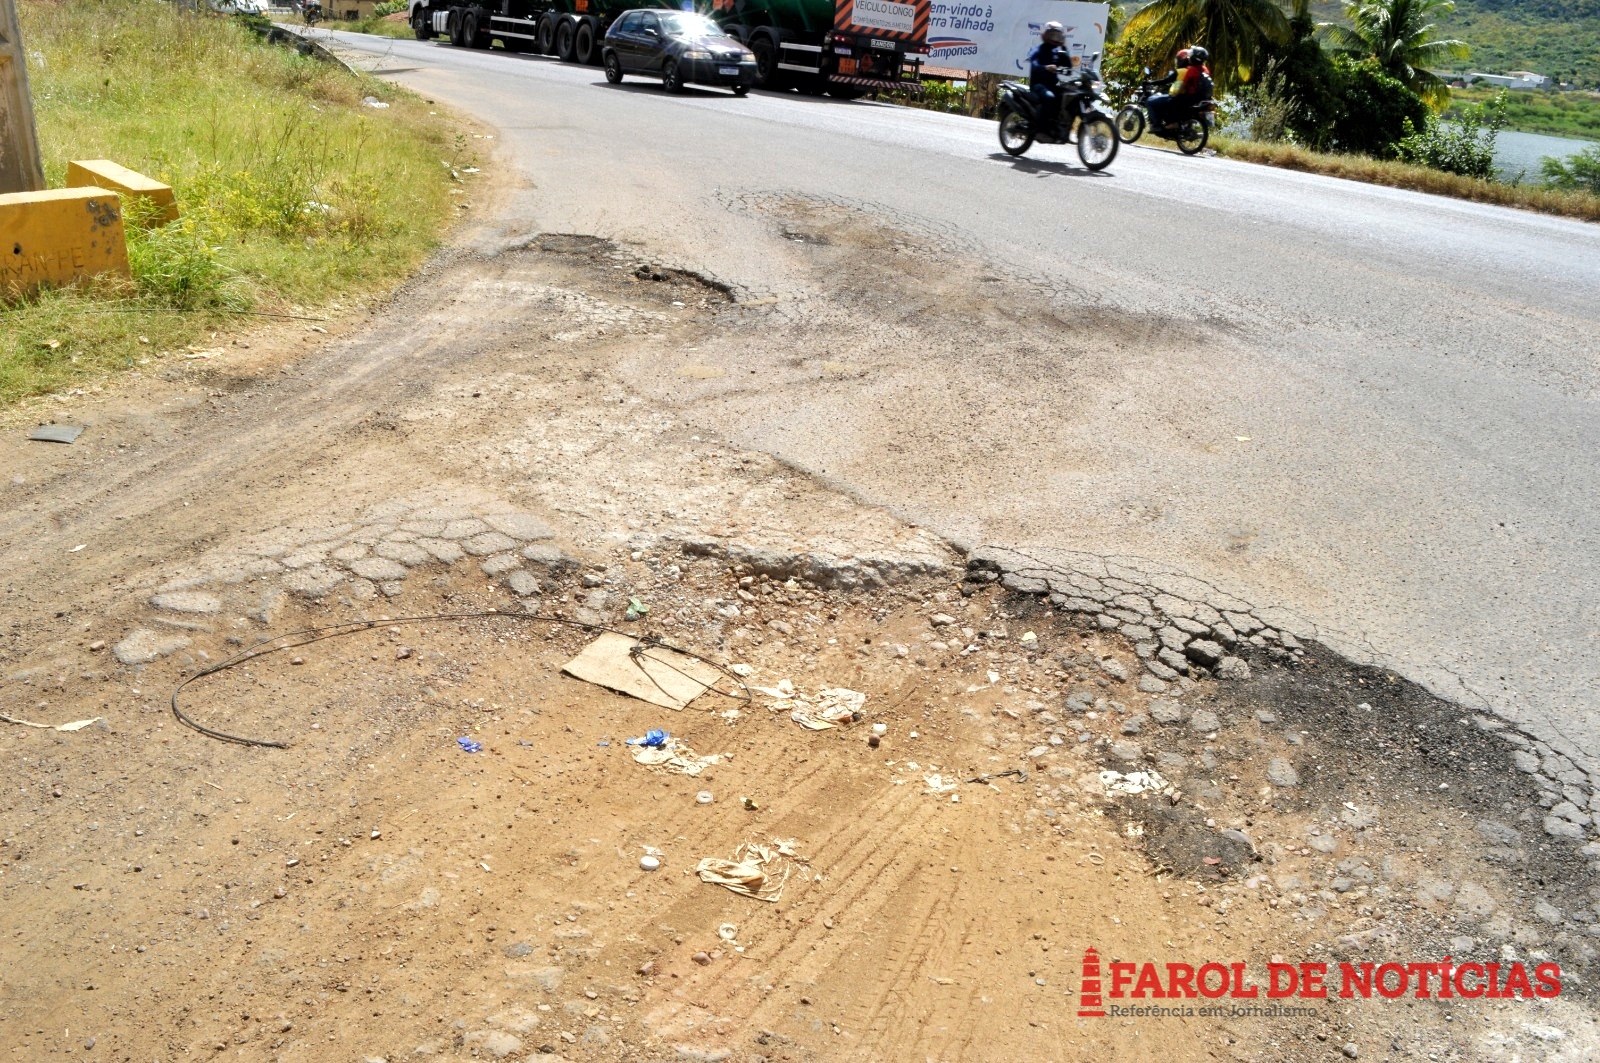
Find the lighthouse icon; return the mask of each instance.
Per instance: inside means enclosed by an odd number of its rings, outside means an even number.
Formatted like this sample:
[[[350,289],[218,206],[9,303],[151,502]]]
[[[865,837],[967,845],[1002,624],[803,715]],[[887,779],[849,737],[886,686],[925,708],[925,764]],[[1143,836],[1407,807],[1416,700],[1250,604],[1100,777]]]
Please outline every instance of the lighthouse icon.
[[[1090,946],[1084,952],[1082,963],[1082,975],[1080,989],[1080,1007],[1077,1013],[1078,1017],[1105,1017],[1101,992],[1101,968],[1100,959],[1094,947]]]

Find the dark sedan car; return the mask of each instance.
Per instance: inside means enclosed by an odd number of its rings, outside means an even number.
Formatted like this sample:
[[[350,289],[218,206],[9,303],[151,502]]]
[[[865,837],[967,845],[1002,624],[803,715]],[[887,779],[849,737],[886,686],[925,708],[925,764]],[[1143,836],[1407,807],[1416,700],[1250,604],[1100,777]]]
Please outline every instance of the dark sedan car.
[[[756,65],[753,53],[736,40],[724,34],[718,25],[703,15],[680,11],[641,9],[626,12],[615,20],[606,35],[602,54],[607,80],[616,85],[627,74],[661,78],[666,90],[679,93],[687,83],[728,86],[737,95],[744,95],[756,79]]]

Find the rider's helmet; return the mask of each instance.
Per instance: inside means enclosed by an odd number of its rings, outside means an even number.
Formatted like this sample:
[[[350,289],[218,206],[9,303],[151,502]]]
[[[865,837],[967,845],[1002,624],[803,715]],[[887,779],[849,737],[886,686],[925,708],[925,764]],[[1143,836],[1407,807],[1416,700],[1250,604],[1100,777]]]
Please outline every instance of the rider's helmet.
[[[1189,62],[1194,65],[1199,65],[1204,66],[1207,62],[1209,58],[1209,54],[1208,50],[1200,46],[1192,46],[1189,50]]]
[[[1180,70],[1186,68],[1189,64],[1191,54],[1189,49],[1182,49],[1176,53],[1175,62],[1176,68]]]
[[[1065,38],[1064,28],[1060,22],[1051,21],[1046,23],[1042,30],[1041,37],[1045,42],[1058,45],[1063,43]]]

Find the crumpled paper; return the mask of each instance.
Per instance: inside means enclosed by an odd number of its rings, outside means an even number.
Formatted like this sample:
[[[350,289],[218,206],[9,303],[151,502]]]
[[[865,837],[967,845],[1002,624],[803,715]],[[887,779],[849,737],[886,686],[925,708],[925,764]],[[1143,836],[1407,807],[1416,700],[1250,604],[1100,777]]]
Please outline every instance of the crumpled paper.
[[[653,767],[662,767],[670,771],[696,777],[708,766],[719,764],[725,755],[719,754],[699,756],[689,747],[670,737],[658,746],[641,745],[633,747],[633,759],[640,764]]]
[[[1171,784],[1157,771],[1138,771],[1125,774],[1107,770],[1099,772],[1099,780],[1107,795],[1122,794],[1134,795],[1147,792],[1166,793],[1171,789]]]
[[[790,860],[799,860],[793,839],[774,839],[770,845],[751,842],[742,843],[731,859],[705,858],[698,863],[696,871],[702,881],[721,886],[741,895],[767,902],[779,901],[791,871]]]
[[[796,689],[791,680],[782,679],[773,687],[752,687],[751,689],[766,696],[775,702],[769,707],[776,711],[789,711],[792,720],[807,729],[818,730],[827,729],[849,723],[863,708],[867,694],[845,688],[825,688],[810,696]]]

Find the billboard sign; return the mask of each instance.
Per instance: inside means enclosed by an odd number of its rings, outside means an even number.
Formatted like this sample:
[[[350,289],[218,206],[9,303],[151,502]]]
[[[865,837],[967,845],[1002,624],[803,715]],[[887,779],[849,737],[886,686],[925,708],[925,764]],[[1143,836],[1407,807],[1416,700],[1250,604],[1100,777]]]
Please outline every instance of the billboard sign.
[[[1075,2],[1071,0],[995,0],[981,3],[974,0],[932,0],[928,39],[929,65],[934,67],[986,72],[1013,77],[1026,77],[1028,72],[1027,55],[1039,41],[1043,26],[1050,21],[1060,22],[1065,30],[1066,44],[1074,57],[1084,57],[1103,51],[1109,4]]]

